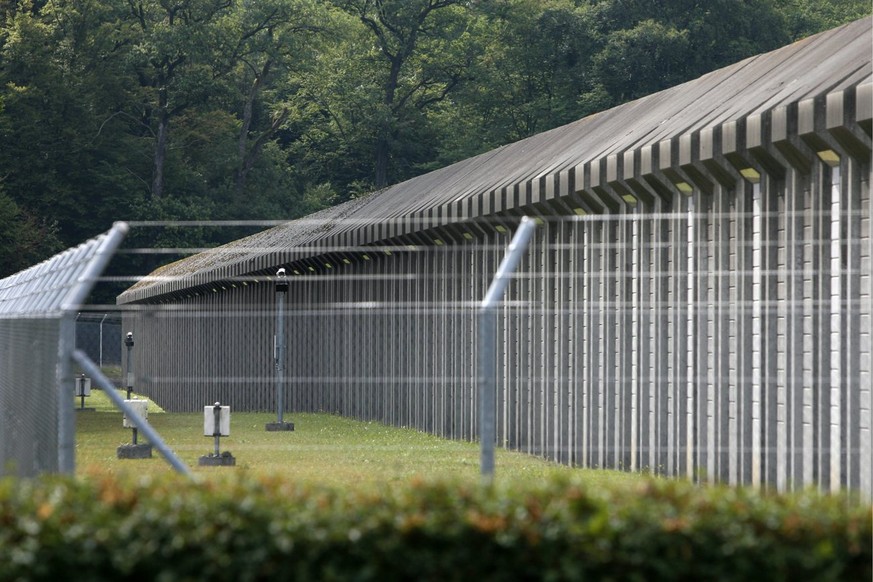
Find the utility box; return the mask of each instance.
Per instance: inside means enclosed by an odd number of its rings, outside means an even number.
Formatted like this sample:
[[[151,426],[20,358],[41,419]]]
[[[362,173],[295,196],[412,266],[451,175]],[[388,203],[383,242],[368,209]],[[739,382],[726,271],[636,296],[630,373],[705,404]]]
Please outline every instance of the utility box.
[[[204,406],[204,436],[230,436],[230,417],[231,415],[230,406],[213,406]],[[218,430],[216,433],[216,419],[218,422]],[[216,413],[216,408],[219,411]]]
[[[91,392],[91,378],[85,377],[84,375],[76,378],[76,397],[85,397],[90,396]]]
[[[83,412],[92,412],[96,409],[89,407],[85,408],[85,398],[90,396],[91,390],[91,378],[86,377],[83,373],[75,378],[75,397],[80,399],[80,406],[76,411]]]
[[[132,408],[134,413],[142,419],[146,420],[148,416],[148,401],[140,399],[133,399],[129,400],[125,400],[125,403]],[[135,419],[129,419],[126,413],[123,418],[123,428],[138,428]]]
[[[221,406],[220,402],[216,402],[213,406],[204,406],[204,436],[211,436],[214,440],[214,453],[200,457],[198,463],[201,466],[235,466],[235,458],[229,451],[220,452],[220,437],[230,435],[230,406]]]

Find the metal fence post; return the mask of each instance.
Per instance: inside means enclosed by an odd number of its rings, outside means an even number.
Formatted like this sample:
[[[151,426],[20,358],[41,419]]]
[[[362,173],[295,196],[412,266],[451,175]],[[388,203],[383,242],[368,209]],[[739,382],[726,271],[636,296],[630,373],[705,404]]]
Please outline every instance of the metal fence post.
[[[99,366],[103,369],[103,337],[104,323],[108,314],[104,314],[100,322],[99,327]]]
[[[98,277],[104,270],[129,230],[127,223],[116,223],[99,245],[90,261],[82,265],[81,270],[76,269],[77,274],[68,293],[59,305],[61,312],[58,363],[59,406],[58,413],[59,432],[58,439],[58,468],[61,473],[74,474],[75,466],[75,426],[74,405],[69,396],[74,393],[75,385],[70,358],[75,348],[76,336],[75,328],[76,312],[85,301]]]
[[[496,337],[497,307],[521,258],[526,250],[536,226],[536,222],[524,216],[494,277],[480,306],[479,313],[478,372],[479,398],[480,438],[481,453],[480,472],[483,480],[487,485],[493,481],[494,469],[494,451],[496,436],[495,403],[496,387]]]

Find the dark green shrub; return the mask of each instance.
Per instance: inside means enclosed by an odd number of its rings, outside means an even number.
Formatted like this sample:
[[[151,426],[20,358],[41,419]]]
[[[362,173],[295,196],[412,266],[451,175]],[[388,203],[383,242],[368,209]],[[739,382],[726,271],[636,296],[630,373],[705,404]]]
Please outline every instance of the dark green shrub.
[[[85,479],[49,477],[31,481],[0,481],[0,580],[117,579],[170,580],[200,579],[233,581],[279,579],[352,580],[416,579],[421,580],[619,579],[732,580],[871,580],[871,509],[840,497],[811,493],[776,495],[725,487],[698,487],[682,482],[652,480],[640,489],[587,490],[582,482],[563,480],[546,483],[536,490],[486,489],[448,483],[416,483],[382,492],[304,488],[282,480],[259,480],[243,477],[197,484],[171,476],[145,479],[105,477]]]

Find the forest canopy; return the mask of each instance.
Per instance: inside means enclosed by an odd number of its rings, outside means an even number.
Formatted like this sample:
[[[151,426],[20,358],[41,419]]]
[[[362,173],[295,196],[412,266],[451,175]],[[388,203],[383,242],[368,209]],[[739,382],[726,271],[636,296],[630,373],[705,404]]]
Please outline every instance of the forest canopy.
[[[0,278],[106,230],[116,220],[282,220],[295,218],[699,76],[707,72],[870,14],[870,0],[257,0],[0,0]],[[205,246],[240,233],[187,229],[140,235],[142,245]]]

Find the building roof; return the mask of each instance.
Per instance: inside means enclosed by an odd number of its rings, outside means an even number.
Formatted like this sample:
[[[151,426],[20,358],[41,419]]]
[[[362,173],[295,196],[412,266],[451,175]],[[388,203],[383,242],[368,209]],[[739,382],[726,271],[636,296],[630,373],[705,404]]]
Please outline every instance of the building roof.
[[[873,31],[868,17],[704,75],[700,78],[442,168],[348,202],[164,266],[120,295],[119,304],[153,299],[218,281],[270,272],[278,266],[339,249],[374,244],[441,225],[487,216],[540,203],[617,180],[624,180],[742,150],[848,124],[862,126],[869,135],[873,109],[873,69],[870,62]]]

